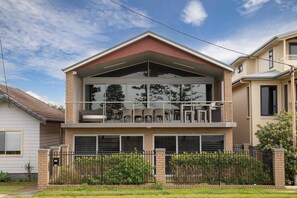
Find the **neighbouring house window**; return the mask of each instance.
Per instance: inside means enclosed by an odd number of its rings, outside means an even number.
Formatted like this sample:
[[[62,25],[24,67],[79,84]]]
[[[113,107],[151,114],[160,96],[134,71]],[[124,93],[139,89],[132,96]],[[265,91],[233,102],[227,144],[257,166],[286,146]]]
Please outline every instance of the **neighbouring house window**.
[[[296,60],[297,58],[297,43],[289,43],[289,59],[294,60]]]
[[[288,85],[284,85],[284,107],[285,111],[288,111]]]
[[[238,66],[238,73],[241,73],[243,70],[243,65],[239,65],[241,66]]]
[[[219,150],[223,151],[224,149],[224,136],[222,135],[202,135],[202,151],[211,152],[217,151]]]
[[[125,152],[142,151],[143,151],[143,136],[122,136],[121,139],[121,151]]]
[[[274,64],[273,59],[273,49],[272,49],[270,50],[269,51],[269,69],[273,68]]]
[[[272,116],[277,113],[277,86],[261,86],[261,116]]]
[[[0,155],[17,155],[21,154],[21,132],[13,131],[0,131]]]

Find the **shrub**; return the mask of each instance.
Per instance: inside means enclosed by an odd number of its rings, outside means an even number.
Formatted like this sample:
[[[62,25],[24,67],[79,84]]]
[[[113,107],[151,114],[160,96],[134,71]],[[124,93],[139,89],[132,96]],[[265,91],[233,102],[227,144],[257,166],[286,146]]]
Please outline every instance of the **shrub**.
[[[259,129],[256,133],[257,139],[258,137],[260,144],[256,147],[260,150],[265,151],[269,151],[273,148],[279,148],[281,145],[285,150],[285,167],[286,183],[290,185],[293,184],[294,177],[297,173],[297,153],[296,148],[293,147],[292,128],[292,117],[290,113],[284,112],[280,112],[280,114],[276,115],[276,122],[272,123],[268,123],[262,126],[258,125]]]
[[[32,173],[33,167],[30,162],[26,163],[25,163],[24,167],[27,173],[28,181],[31,181],[32,179]]]
[[[72,165],[65,167],[61,168],[60,172],[59,177],[51,183],[61,183],[76,184],[87,183],[91,185],[102,184],[106,184],[110,185],[115,184],[142,184],[146,183],[149,177],[152,177],[152,165],[145,159],[143,155],[135,152],[134,153],[118,154],[91,156],[76,156]]]
[[[218,157],[218,153],[195,153],[191,154],[187,153],[183,153],[185,154],[173,155],[170,162],[170,166],[172,177],[173,182],[178,183],[203,183],[214,184],[219,181],[219,173],[220,175],[220,182],[227,184],[267,184],[271,182],[268,172],[267,174],[263,169],[263,164],[259,161],[253,158],[248,155],[242,154],[220,153],[220,158]]]
[[[7,182],[11,179],[10,178],[7,172],[0,171],[0,182]]]

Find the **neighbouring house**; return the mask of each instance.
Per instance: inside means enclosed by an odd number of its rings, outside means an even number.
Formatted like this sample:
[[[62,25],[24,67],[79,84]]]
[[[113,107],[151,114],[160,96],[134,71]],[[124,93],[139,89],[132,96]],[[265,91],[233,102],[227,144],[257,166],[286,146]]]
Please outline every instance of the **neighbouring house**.
[[[38,148],[48,148],[53,145],[60,145],[62,142],[61,123],[64,122],[64,113],[35,98],[28,94],[16,88],[8,87],[8,93],[5,85],[0,85],[0,171],[8,172],[12,178],[19,179],[26,179],[26,172],[24,167],[25,163],[30,162],[33,167],[32,172],[35,178],[38,171]]]
[[[69,145],[71,151],[92,153],[101,152],[124,152],[138,150],[152,151],[156,148],[164,148],[170,152],[188,152],[203,151],[232,150],[233,146],[232,138],[232,131],[236,124],[233,120],[232,109],[232,85],[231,80],[233,69],[227,65],[212,58],[151,32],[146,32],[121,44],[95,55],[64,69],[66,76],[66,120],[62,125],[65,135],[65,144]]]
[[[297,66],[297,31],[276,36],[274,37],[248,56],[243,56],[236,59],[231,65],[235,69],[232,78],[234,113],[234,121],[237,122],[237,128],[234,128],[234,143],[249,143],[256,146],[259,142],[255,134],[258,128],[257,125],[263,125],[268,122],[273,122],[275,113],[276,114],[283,110],[291,112],[292,101],[291,100],[291,86],[290,71],[291,67],[289,65]]]

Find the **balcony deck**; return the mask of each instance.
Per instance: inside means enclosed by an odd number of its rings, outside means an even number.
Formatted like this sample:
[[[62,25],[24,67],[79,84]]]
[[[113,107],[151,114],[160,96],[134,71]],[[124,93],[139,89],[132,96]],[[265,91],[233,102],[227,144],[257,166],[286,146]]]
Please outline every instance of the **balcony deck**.
[[[172,122],[158,123],[110,123],[106,122],[104,123],[65,123],[61,124],[62,128],[229,128],[236,127],[236,123],[234,122],[214,122],[200,123],[196,122],[192,123]]]
[[[232,106],[230,102],[214,101],[199,101],[195,102],[178,102],[179,109],[169,109],[164,107],[166,103],[162,102],[162,108],[145,108],[143,109],[135,108],[136,105],[133,101],[131,109],[127,108],[122,109],[121,111],[107,108],[116,103],[104,102],[101,110],[78,110],[86,106],[86,102],[71,104],[76,109],[74,119],[62,124],[62,128],[225,128],[236,127],[236,123],[231,120],[226,120],[224,117],[224,108],[227,104]],[[176,104],[168,107],[176,107]]]

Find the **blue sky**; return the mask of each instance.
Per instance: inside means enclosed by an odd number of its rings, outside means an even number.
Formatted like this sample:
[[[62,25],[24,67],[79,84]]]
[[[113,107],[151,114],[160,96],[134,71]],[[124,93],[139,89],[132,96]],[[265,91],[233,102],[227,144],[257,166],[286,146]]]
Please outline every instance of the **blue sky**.
[[[21,89],[45,101],[58,104],[64,104],[65,92],[65,77],[61,69],[128,39],[149,30],[157,33],[177,42],[199,51],[226,63],[229,63],[239,55],[231,53],[186,37],[145,19],[120,7],[109,0],[91,0],[87,1],[81,0],[0,0],[0,34],[2,39],[8,84]],[[267,40],[276,35],[297,29],[297,0],[117,0],[121,3],[141,13],[187,33],[242,52],[249,53],[258,47]],[[0,83],[3,83],[3,71],[1,66],[0,71]]]

